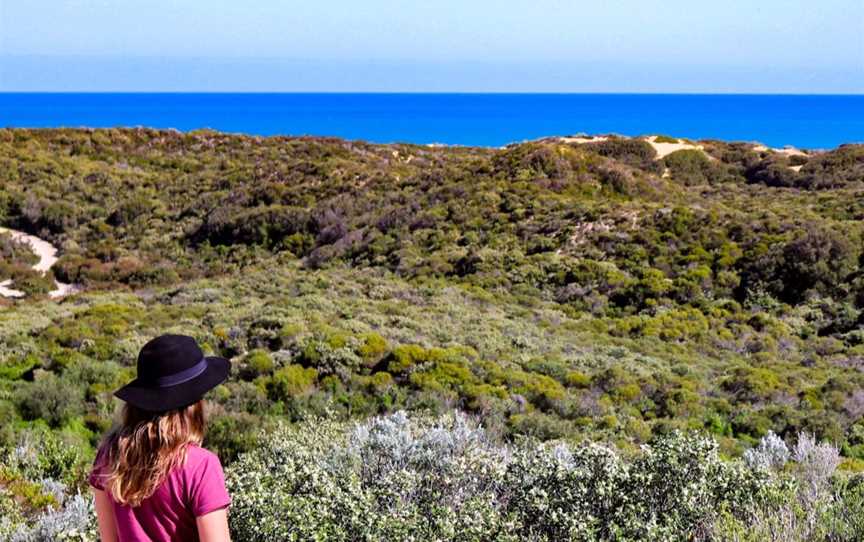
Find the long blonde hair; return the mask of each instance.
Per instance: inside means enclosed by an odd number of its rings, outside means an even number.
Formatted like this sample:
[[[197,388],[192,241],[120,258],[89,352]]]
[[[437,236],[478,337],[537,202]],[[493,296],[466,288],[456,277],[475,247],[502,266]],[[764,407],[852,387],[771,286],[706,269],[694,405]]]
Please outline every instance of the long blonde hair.
[[[133,507],[138,506],[145,499],[151,496],[172,470],[185,462],[187,446],[191,444],[200,445],[203,439],[206,425],[203,399],[193,404],[182,408],[160,413],[150,413],[128,404],[124,405],[121,424],[107,436],[106,443],[108,456],[105,489],[116,502]]]

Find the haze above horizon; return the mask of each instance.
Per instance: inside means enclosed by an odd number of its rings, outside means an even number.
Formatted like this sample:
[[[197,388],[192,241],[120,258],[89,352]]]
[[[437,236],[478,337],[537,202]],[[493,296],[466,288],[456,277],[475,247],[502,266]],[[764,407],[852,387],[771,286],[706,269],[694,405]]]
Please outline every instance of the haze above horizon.
[[[303,3],[262,0],[251,6],[225,0],[151,1],[144,3],[127,0],[47,0],[27,3],[0,0],[0,91],[287,92],[597,92],[628,93],[863,93],[864,85],[864,3],[857,0],[829,0],[822,2],[768,0],[757,4],[740,0],[698,5],[684,0],[651,1],[567,2],[561,0],[460,2],[456,0],[408,4],[391,0],[309,2]]]

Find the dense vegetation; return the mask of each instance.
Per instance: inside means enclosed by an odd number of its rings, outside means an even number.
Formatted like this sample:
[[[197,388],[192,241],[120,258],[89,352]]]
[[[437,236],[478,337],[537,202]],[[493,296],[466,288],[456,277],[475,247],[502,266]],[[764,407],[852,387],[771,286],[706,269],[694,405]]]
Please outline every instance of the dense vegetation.
[[[460,416],[431,420],[408,420],[402,412],[350,428],[318,422],[275,432],[260,447],[231,466],[227,485],[237,496],[231,514],[232,529],[242,540],[373,540],[618,541],[769,540],[860,540],[864,533],[864,487],[860,478],[831,478],[839,462],[838,451],[830,445],[818,444],[808,435],[800,435],[792,449],[771,432],[739,462],[721,461],[713,439],[675,431],[659,437],[631,458],[596,443],[543,445],[524,440],[508,447],[492,441],[483,430]]]
[[[839,450],[802,433],[792,447],[770,432],[740,460],[722,460],[712,437],[676,431],[656,437],[636,455],[625,455],[609,447],[592,443],[575,445],[521,440],[505,445],[463,415],[409,419],[402,411],[348,427],[344,422],[316,419],[293,426],[281,425],[254,449],[229,466],[226,482],[233,498],[230,516],[232,539],[239,541],[306,540],[350,541],[359,540],[548,541],[748,541],[859,541],[864,535],[864,477],[837,475]],[[4,458],[7,481],[13,473],[19,494],[46,509],[28,524],[15,522],[12,516],[0,516],[0,536],[18,542],[96,539],[96,524],[91,500],[69,491],[82,465],[57,437],[47,433],[37,440],[27,440]]]
[[[82,284],[86,291],[58,302],[43,297],[52,281],[28,270],[34,255],[0,235],[0,275],[31,295],[0,308],[0,448],[14,455],[26,441],[53,439],[77,453],[62,469],[0,466],[0,509],[16,517],[34,517],[54,501],[40,481],[64,476],[72,492],[115,408],[110,392],[133,374],[136,350],[152,335],[172,331],[193,334],[211,351],[234,359],[233,378],[212,393],[213,421],[208,443],[229,465],[241,454],[274,444],[258,430],[310,419],[347,420],[399,410],[445,413],[456,406],[481,420],[486,435],[502,443],[528,438],[601,441],[629,456],[646,443],[695,429],[711,435],[725,458],[737,457],[771,432],[793,444],[802,433],[837,444],[847,473],[864,466],[864,282],[861,235],[864,228],[864,146],[849,145],[827,152],[799,154],[773,151],[751,144],[705,141],[662,157],[643,139],[612,138],[584,144],[552,139],[494,149],[384,145],[311,138],[265,138],[140,130],[0,130],[0,225],[41,236],[60,247],[62,256],[53,272],[61,281]]]

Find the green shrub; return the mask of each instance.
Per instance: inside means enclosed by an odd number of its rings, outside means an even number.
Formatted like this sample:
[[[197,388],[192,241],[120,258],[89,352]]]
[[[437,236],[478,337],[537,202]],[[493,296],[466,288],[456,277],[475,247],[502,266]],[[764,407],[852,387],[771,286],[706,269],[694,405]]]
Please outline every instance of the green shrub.
[[[249,379],[252,379],[269,374],[274,370],[275,364],[270,354],[264,350],[253,350],[248,356],[245,361],[244,376]]]
[[[364,360],[368,364],[378,362],[387,352],[389,347],[387,342],[379,333],[368,333],[360,338],[361,342],[358,353]]]
[[[690,186],[721,183],[732,180],[725,167],[710,160],[703,151],[692,149],[682,149],[671,153],[663,158],[663,162],[669,170],[669,174],[674,181]]]
[[[581,372],[577,371],[571,371],[567,373],[565,379],[565,383],[569,386],[580,388],[585,388],[589,386],[591,382],[591,378],[587,375]]]
[[[249,452],[256,448],[262,430],[259,417],[240,412],[216,416],[209,420],[204,445],[209,449],[217,454],[222,462],[227,464],[237,459],[241,454]]]
[[[649,142],[637,139],[611,138],[604,141],[588,143],[582,146],[604,156],[613,158],[634,167],[651,171],[657,172],[658,169],[654,161],[657,152]]]
[[[17,407],[22,417],[26,420],[45,420],[51,427],[58,427],[64,424],[74,417],[81,414],[84,400],[84,394],[82,388],[78,385],[60,378],[52,373],[41,373],[34,382],[22,384],[19,388],[16,397]]]
[[[284,401],[289,399],[306,395],[312,392],[314,388],[318,377],[318,373],[316,369],[311,367],[305,368],[299,365],[292,364],[277,370],[270,378],[266,380],[266,387],[268,395],[273,401]]]
[[[399,345],[392,350],[387,366],[388,371],[394,374],[399,374],[404,373],[410,369],[416,364],[426,360],[427,354],[423,348],[417,345]]]

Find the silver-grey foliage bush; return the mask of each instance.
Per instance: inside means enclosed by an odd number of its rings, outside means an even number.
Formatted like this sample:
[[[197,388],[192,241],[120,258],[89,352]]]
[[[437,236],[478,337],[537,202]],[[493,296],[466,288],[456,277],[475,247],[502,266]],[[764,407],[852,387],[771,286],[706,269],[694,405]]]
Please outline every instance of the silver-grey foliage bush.
[[[827,490],[831,477],[841,462],[839,451],[836,447],[826,443],[817,443],[813,436],[803,432],[799,437],[792,454],[797,464],[797,476],[810,500],[817,500],[823,492]]]
[[[38,517],[33,524],[21,524],[9,530],[8,539],[13,542],[89,542],[98,540],[98,532],[95,520],[95,513],[91,496],[76,495],[66,498],[62,507],[55,509],[50,509]],[[0,538],[4,535],[0,527]]]
[[[41,431],[24,432],[17,445],[5,450],[0,450],[0,481],[4,476],[9,480],[21,479],[39,488],[39,495],[51,497],[51,504],[24,517],[16,503],[18,499],[0,483],[0,541],[21,542],[89,542],[98,540],[98,532],[92,498],[88,492],[81,494],[74,486],[81,486],[80,472],[73,468],[81,459],[77,450],[49,433]]]
[[[782,469],[786,465],[790,458],[790,451],[784,440],[770,430],[760,441],[756,447],[746,450],[744,454],[744,459],[748,466],[753,469],[770,469],[776,471]]]

